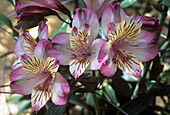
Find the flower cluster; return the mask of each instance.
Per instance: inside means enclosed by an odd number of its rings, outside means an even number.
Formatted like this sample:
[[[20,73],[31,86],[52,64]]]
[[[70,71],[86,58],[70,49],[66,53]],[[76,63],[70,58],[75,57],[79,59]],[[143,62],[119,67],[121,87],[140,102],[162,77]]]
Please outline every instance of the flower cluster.
[[[13,64],[10,79],[11,81],[10,86],[13,92],[24,95],[32,94],[31,99],[32,107],[37,111],[44,106],[47,101],[51,97],[53,104],[60,105],[66,104],[67,100],[67,95],[70,91],[70,87],[66,80],[58,71],[59,65],[68,65],[70,74],[77,79],[82,75],[87,68],[94,70],[100,70],[103,75],[108,77],[113,76],[118,68],[136,77],[139,77],[141,72],[140,62],[146,62],[154,58],[158,53],[158,46],[155,41],[155,36],[152,32],[160,32],[161,29],[156,18],[135,15],[127,16],[122,8],[121,8],[119,3],[111,3],[115,0],[84,0],[88,8],[76,9],[72,22],[72,31],[69,33],[60,33],[55,35],[52,40],[48,40],[48,28],[46,24],[40,21],[38,32],[39,36],[39,41],[37,42],[33,39],[29,33],[23,30],[23,28],[20,29],[20,35],[14,46],[14,52],[19,59]],[[17,17],[21,20],[31,20],[30,16],[39,17],[43,17],[47,15],[55,13],[52,9],[62,11],[63,5],[56,0],[43,1],[37,0],[22,0],[17,6],[15,10],[19,10],[22,9],[22,13]],[[100,16],[103,31],[108,40],[98,37],[99,28],[100,28],[99,20]],[[99,7],[95,7],[97,3]],[[36,15],[38,11],[40,15]]]

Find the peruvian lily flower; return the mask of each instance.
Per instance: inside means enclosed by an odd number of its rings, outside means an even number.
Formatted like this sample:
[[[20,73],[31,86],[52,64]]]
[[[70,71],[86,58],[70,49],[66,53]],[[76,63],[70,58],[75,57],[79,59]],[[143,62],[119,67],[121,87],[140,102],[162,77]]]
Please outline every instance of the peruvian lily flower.
[[[159,21],[156,17],[142,16],[141,15],[142,25],[142,29],[145,30],[156,33],[158,32],[159,34],[161,32],[162,28],[158,23]]]
[[[71,33],[60,33],[53,37],[52,41],[54,48],[50,50],[49,49],[50,53],[49,55],[56,57],[59,61],[61,65],[69,65],[69,68],[70,72],[74,77],[75,78],[79,78],[79,77],[85,70],[88,67],[93,70],[96,70],[100,69],[101,65],[102,64],[98,62],[97,58],[99,50],[102,45],[105,41],[106,40],[100,39],[94,39],[97,37],[99,28],[99,24],[97,15],[94,12],[87,8],[82,8],[82,10],[78,9],[76,9],[76,13],[74,16],[72,26],[73,24],[73,28]]]
[[[43,23],[41,23],[39,27],[39,38],[43,38],[37,43],[31,38],[27,32],[17,40],[14,49],[15,54],[19,57],[19,61],[16,61],[14,65],[13,66],[12,71],[10,75],[10,87],[14,93],[23,95],[27,95],[32,94],[31,97],[31,104],[34,110],[39,111],[46,103],[49,99],[51,97],[53,103],[57,105],[61,105],[66,104],[67,100],[67,95],[70,91],[70,88],[66,80],[61,74],[57,72],[59,67],[59,64],[57,59],[55,58],[49,57],[47,51],[51,46],[51,42],[47,40],[48,36],[47,32],[47,27],[48,26]]]
[[[20,29],[19,36],[16,42],[15,43],[14,47],[13,49],[16,56],[20,58],[15,62],[14,63],[12,67],[12,69],[16,69],[17,68],[21,65],[21,61],[20,59],[21,55],[25,54],[30,55],[34,55],[34,51],[36,46],[37,46],[37,43],[29,33],[30,32],[25,31],[27,32],[24,31],[22,27]],[[41,22],[40,22],[38,30],[39,39],[42,40],[40,39],[44,39],[48,40],[48,27],[45,23]]]
[[[19,11],[20,14],[17,16],[18,22],[25,21],[32,21],[34,18],[37,22],[38,19],[38,21],[42,20],[45,16],[52,15],[58,15],[56,11],[55,10],[59,11],[69,16],[70,19],[71,17],[71,15],[68,9],[57,0],[21,0],[17,2],[17,5],[15,9],[13,10],[18,11]]]
[[[102,25],[104,33],[107,35],[108,40],[102,47],[99,53],[98,60],[103,63],[103,64],[100,70],[102,74],[106,76],[110,76],[114,75],[117,69],[117,67],[126,72],[136,77],[140,76],[141,71],[140,62],[145,62],[150,60],[154,58],[158,53],[158,47],[154,40],[155,36],[151,32],[144,30],[142,30],[142,22],[141,17],[137,15],[127,16],[126,15],[122,8],[121,8],[119,3],[115,3],[114,5],[111,4],[106,7],[102,15]]]
[[[100,15],[101,15],[103,11],[106,6],[116,0],[84,0],[85,3],[87,7],[88,8],[94,11],[95,13],[96,11],[97,16],[100,17]]]

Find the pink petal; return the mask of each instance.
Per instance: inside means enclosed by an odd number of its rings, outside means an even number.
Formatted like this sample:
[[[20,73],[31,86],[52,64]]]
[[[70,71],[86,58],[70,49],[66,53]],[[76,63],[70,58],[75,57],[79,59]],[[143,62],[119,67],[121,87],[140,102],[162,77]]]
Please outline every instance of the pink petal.
[[[90,69],[95,70],[99,70],[102,64],[103,63],[99,63],[97,57],[98,59],[98,56],[100,49],[102,46],[106,41],[103,39],[97,39],[93,41],[91,49],[91,54],[90,58],[91,62],[89,66]]]
[[[99,18],[101,14],[105,7],[110,3],[114,1],[115,0],[84,0],[85,3],[87,7],[88,8],[94,11],[94,13],[95,11]]]
[[[52,40],[52,43],[54,48],[49,49],[48,53],[50,57],[54,57],[58,59],[61,65],[69,65],[70,59],[73,53],[73,52],[70,47],[70,43],[69,38],[70,34],[66,33],[62,33],[55,35]]]
[[[103,44],[99,52],[98,57],[98,61],[101,63],[105,63],[106,61],[107,60],[108,60],[110,53],[110,46],[109,42],[107,42]]]
[[[41,60],[45,60],[48,56],[48,50],[51,45],[52,45],[51,42],[45,39],[41,39],[43,40],[40,40],[35,48],[34,55],[35,53],[35,57],[37,57],[41,59]]]
[[[104,9],[102,16],[102,21],[101,19],[102,25],[102,27],[105,34],[107,35],[107,25],[112,22],[115,23],[119,23],[126,19],[127,16],[126,15],[124,11],[120,6],[120,3],[115,3],[114,5],[110,4]]]
[[[47,24],[45,24],[42,20],[39,25],[38,31],[39,39],[42,40],[40,39],[44,39],[48,40],[48,28]]]
[[[16,41],[14,46],[13,49],[16,56],[19,57],[24,54],[25,54],[25,52],[22,42],[20,38],[18,38],[17,41]]]
[[[69,69],[70,73],[75,77],[73,78],[79,78],[80,75],[82,75],[86,68],[89,66],[90,60],[88,59],[81,61],[79,59],[75,58],[73,59],[71,59],[69,65]]]
[[[12,66],[12,70],[16,69],[22,66],[22,62],[21,62],[20,58],[14,62]]]
[[[50,75],[45,81],[35,86],[32,92],[31,98],[31,102],[32,108],[36,111],[38,111],[44,106],[51,96],[52,91],[51,90],[51,84],[52,78]]]
[[[60,73],[56,73],[56,76],[53,82],[54,82],[52,88],[53,91],[52,96],[52,102],[57,105],[62,105],[66,104],[67,100],[67,95],[70,91],[70,89],[69,85],[66,80]]]
[[[140,62],[145,62],[150,60],[154,58],[158,53],[158,46],[155,42],[155,40],[154,42],[155,37],[152,33],[144,30],[142,30],[140,35],[134,43],[129,46],[127,45],[125,45],[121,47],[118,47],[122,50],[126,50],[128,52],[133,53],[133,55],[135,55]]]
[[[73,18],[73,23],[72,21],[73,28],[74,26],[78,28],[82,25],[85,24],[86,24],[90,25],[90,29],[91,31],[89,36],[89,40],[91,44],[92,42],[96,37],[98,34],[99,27],[99,23],[97,15],[91,10],[87,8],[82,8],[82,10],[79,9],[79,8],[75,10],[76,12],[76,13]]]
[[[19,67],[17,68],[11,72],[10,76],[10,80],[11,82],[14,81],[18,80],[24,77],[25,77],[25,72],[22,67]]]
[[[113,63],[111,59],[112,58],[109,58],[107,63],[102,65],[100,69],[101,73],[105,76],[110,77],[114,75],[116,73],[117,69],[116,65],[114,64]]]

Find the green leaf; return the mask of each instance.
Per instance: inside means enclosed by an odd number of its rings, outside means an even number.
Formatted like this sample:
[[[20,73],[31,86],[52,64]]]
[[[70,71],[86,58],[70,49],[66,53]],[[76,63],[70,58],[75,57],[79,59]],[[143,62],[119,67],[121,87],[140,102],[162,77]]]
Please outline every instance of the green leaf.
[[[108,84],[104,87],[103,88],[105,97],[110,101],[117,105],[119,105],[119,104],[116,97],[114,89],[111,87],[112,86]]]
[[[166,5],[164,6],[170,7],[170,0],[162,0],[161,4]]]
[[[135,0],[123,0],[120,4],[120,5],[122,8],[126,8],[131,5],[135,2],[137,1]]]
[[[69,24],[67,24],[63,22],[62,22],[54,32],[51,37],[50,39],[51,39],[57,34],[62,32],[66,32],[69,26]],[[66,18],[65,21],[68,22],[69,20],[69,18]]]
[[[94,103],[92,93],[87,93],[86,99],[86,103],[91,106],[94,106]]]

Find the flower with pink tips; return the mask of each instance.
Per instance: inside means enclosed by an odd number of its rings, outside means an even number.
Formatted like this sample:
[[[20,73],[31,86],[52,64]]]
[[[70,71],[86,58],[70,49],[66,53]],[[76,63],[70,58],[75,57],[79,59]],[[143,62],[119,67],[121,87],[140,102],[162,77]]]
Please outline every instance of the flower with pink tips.
[[[141,71],[140,62],[145,62],[150,60],[154,58],[158,53],[158,47],[154,40],[155,38],[154,34],[148,31],[142,29],[142,21],[141,17],[137,15],[127,16],[124,11],[120,6],[120,3],[116,3],[113,5],[111,4],[106,7],[103,12],[102,17],[102,24],[103,30],[106,35],[108,39],[108,40],[102,47],[99,53],[98,60],[103,63],[103,64],[100,70],[103,75],[108,76],[112,76],[116,73],[117,67],[126,72],[136,77],[140,76]]]
[[[24,32],[21,28],[20,37],[16,42],[16,43],[14,47],[14,53],[19,57],[19,61],[15,62],[14,66],[13,64],[13,69],[10,75],[10,82],[11,80],[10,86],[13,92],[19,94],[23,95],[27,95],[31,94],[31,104],[34,110],[39,111],[46,103],[49,99],[51,97],[53,103],[57,105],[62,105],[66,104],[67,100],[67,95],[70,91],[70,89],[69,85],[64,77],[58,72],[59,64],[57,59],[48,56],[47,50],[51,47],[51,43],[48,39],[48,29],[47,25],[42,22],[41,22],[39,26],[39,31],[38,29],[40,41],[38,43],[30,36],[28,32]]]
[[[69,69],[70,73],[75,77],[73,78],[79,78],[80,74],[81,76],[87,67],[88,67],[93,70],[97,70],[100,69],[101,65],[102,64],[98,62],[97,58],[100,48],[105,41],[106,40],[100,39],[94,39],[97,37],[99,28],[99,24],[97,15],[94,12],[87,8],[82,8],[82,10],[78,9],[76,9],[76,13],[74,16],[72,26],[73,24],[73,28],[71,33],[60,33],[53,37],[52,41],[54,48],[49,52],[53,53],[48,55],[52,55],[58,59],[61,65],[69,65]]]

